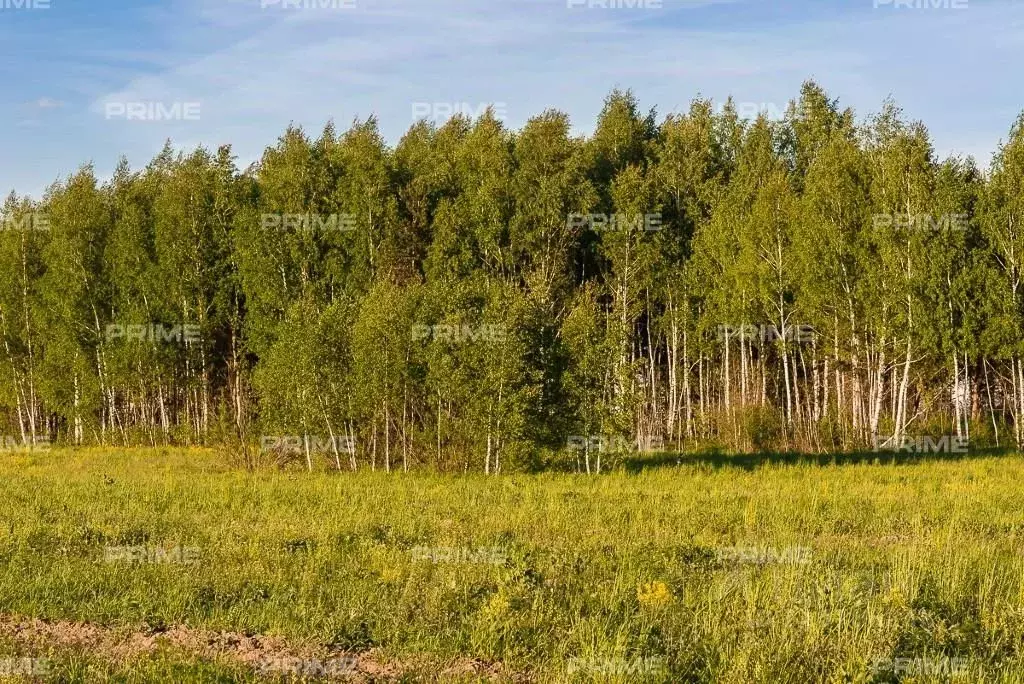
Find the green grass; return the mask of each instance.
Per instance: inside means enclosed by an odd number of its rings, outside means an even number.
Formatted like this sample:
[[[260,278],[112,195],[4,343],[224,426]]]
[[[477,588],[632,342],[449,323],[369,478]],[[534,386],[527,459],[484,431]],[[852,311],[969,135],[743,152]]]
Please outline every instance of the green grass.
[[[129,663],[115,663],[85,652],[68,651],[38,650],[31,655],[47,661],[46,676],[36,676],[35,679],[58,681],[63,683],[88,684],[102,681],[125,682],[260,682],[255,674],[238,668],[190,657],[184,654],[169,652],[160,652],[149,656],[136,658]],[[0,639],[0,660],[22,657],[24,649],[16,644]],[[0,681],[7,681],[1,675]]]
[[[121,627],[178,625],[284,637],[298,647],[367,651],[427,678],[454,661],[471,659],[501,664],[502,672],[531,681],[799,682],[950,681],[930,669],[960,657],[970,669],[958,681],[1024,682],[1024,458],[1010,455],[928,462],[831,464],[767,461],[760,465],[682,458],[682,464],[590,478],[563,474],[488,477],[415,474],[245,473],[228,468],[214,451],[172,450],[63,451],[0,455],[0,613]],[[68,652],[52,657],[123,681],[236,681],[248,676],[230,667],[171,655],[105,665],[100,654]],[[108,562],[105,546],[189,547],[199,553],[196,564]],[[417,547],[465,550],[499,549],[504,562],[430,562]],[[902,672],[872,672],[874,660],[899,658]],[[758,547],[759,553],[729,552],[729,547]],[[607,674],[617,665],[633,668],[631,674]],[[86,681],[61,669],[60,680]],[[14,648],[0,640],[0,659]],[[810,563],[788,562],[804,553]]]

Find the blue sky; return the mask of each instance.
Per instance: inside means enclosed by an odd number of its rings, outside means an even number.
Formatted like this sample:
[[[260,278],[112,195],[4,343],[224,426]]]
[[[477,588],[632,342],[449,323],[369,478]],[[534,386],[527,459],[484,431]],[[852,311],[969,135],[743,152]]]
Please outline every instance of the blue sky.
[[[252,161],[293,121],[316,134],[331,117],[343,128],[355,118],[376,115],[388,140],[395,143],[413,121],[414,106],[443,116],[445,105],[474,109],[495,102],[511,128],[550,106],[569,112],[579,133],[590,131],[606,93],[615,86],[632,88],[645,108],[656,107],[661,114],[684,108],[697,94],[720,101],[730,94],[749,108],[781,110],[806,78],[813,78],[863,119],[891,94],[910,117],[927,123],[938,154],[971,154],[985,166],[1024,105],[1024,0],[944,0],[968,4],[965,8],[941,7],[943,0],[914,0],[925,7],[873,6],[877,0],[660,0],[661,7],[600,7],[602,0],[575,0],[593,7],[567,7],[567,0],[354,0],[356,8],[318,6],[332,0],[298,0],[307,7],[260,6],[272,0],[49,0],[49,7],[24,7],[35,0],[0,0],[0,105],[6,125],[0,127],[0,191],[39,196],[48,184],[90,161],[105,178],[124,154],[136,169],[155,155],[169,137],[177,147],[232,145],[242,165]],[[187,120],[157,121],[106,117],[109,103],[159,103],[166,113],[176,103],[199,103]]]

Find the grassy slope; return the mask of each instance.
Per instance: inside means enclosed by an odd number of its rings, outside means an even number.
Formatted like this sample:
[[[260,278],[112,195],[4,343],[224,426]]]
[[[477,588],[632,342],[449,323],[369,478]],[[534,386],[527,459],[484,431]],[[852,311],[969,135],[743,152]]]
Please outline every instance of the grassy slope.
[[[777,465],[753,469],[694,464],[592,478],[564,475],[482,477],[384,474],[241,473],[223,468],[215,454],[202,451],[55,451],[34,455],[0,454],[0,613],[116,625],[174,625],[284,636],[298,644],[319,644],[357,651],[378,647],[397,661],[443,663],[463,657],[502,662],[505,669],[542,681],[564,681],[572,657],[638,664],[640,658],[664,658],[665,668],[619,678],[625,681],[871,681],[871,662],[879,658],[969,658],[972,672],[962,680],[1024,681],[1024,578],[1021,534],[1024,517],[1024,458],[1010,456],[915,464]],[[104,546],[176,545],[199,549],[200,563],[127,565],[104,562]],[[506,557],[504,565],[417,561],[417,546],[475,549],[498,546]],[[715,550],[733,547],[810,548],[811,563],[749,563],[721,558]],[[905,674],[904,681],[942,681],[947,678]]]

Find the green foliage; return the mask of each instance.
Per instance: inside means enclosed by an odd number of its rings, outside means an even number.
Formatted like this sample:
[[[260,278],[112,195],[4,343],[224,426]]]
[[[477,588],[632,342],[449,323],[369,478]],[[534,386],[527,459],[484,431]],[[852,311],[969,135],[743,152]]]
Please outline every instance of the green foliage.
[[[927,428],[989,441],[1024,438],[1024,116],[985,174],[968,159],[936,160],[924,124],[907,121],[892,101],[862,123],[814,82],[807,82],[782,121],[740,119],[731,100],[720,109],[702,99],[659,123],[628,90],[609,93],[592,134],[575,138],[567,115],[548,109],[512,132],[490,110],[476,120],[457,116],[441,126],[417,122],[392,149],[371,117],[339,132],[330,122],[316,138],[292,126],[248,170],[237,169],[230,148],[177,153],[169,145],[140,172],[122,163],[104,185],[88,166],[52,186],[38,203],[10,196],[0,211],[0,435],[83,444],[205,444],[228,435],[250,445],[267,435],[350,441],[355,452],[304,455],[340,468],[480,470],[491,473],[551,466],[598,470],[625,445],[664,443],[681,450],[711,440],[734,449],[849,449],[872,445],[888,430],[899,438]],[[195,331],[184,339],[109,333],[126,328]],[[34,215],[46,216],[47,230],[32,230]]]

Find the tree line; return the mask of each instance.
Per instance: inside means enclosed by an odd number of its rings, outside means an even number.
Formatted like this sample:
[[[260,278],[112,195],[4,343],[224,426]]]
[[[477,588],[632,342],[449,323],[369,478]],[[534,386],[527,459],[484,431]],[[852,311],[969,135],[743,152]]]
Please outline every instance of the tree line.
[[[10,194],[0,214],[0,429],[20,442],[125,445],[244,443],[295,444],[310,466],[323,457],[332,467],[501,471],[561,467],[597,472],[630,451],[692,449],[831,451],[896,447],[925,434],[955,436],[981,445],[1024,442],[1024,117],[1018,119],[985,171],[968,158],[937,159],[925,125],[907,120],[891,100],[863,122],[809,81],[780,120],[741,118],[732,100],[721,106],[696,98],[684,114],[643,112],[631,92],[612,91],[590,136],[574,136],[567,115],[548,109],[513,132],[490,111],[479,118],[415,123],[394,147],[387,145],[372,117],[339,133],[331,123],[315,138],[292,126],[249,169],[239,169],[229,147],[178,153],[169,145],[141,171],[122,163],[105,183],[87,166],[50,186],[39,201]]]

